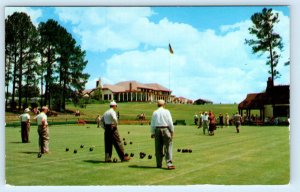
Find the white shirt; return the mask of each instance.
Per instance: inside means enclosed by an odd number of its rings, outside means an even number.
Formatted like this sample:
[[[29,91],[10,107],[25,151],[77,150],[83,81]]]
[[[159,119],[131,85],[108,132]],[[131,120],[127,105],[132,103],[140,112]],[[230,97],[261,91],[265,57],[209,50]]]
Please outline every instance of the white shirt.
[[[110,108],[110,109],[106,111],[103,115],[105,125],[106,124],[112,124],[117,125],[118,123],[118,121],[116,113],[114,109],[112,108]]]
[[[37,125],[43,125],[42,122],[44,121],[46,126],[47,124],[48,126],[47,119],[47,115],[43,112],[42,112],[35,117],[37,121]]]
[[[202,115],[202,121],[205,121],[203,120],[208,121],[208,115],[204,115],[206,114]]]
[[[30,115],[27,113],[25,113],[19,116],[19,117],[22,123],[23,122],[27,122],[29,120],[30,122]]]
[[[168,126],[170,131],[173,132],[174,132],[174,127],[171,115],[169,111],[169,110],[166,109],[162,107],[159,107],[158,109],[154,111],[152,116],[151,123],[151,133],[154,134],[157,126]]]

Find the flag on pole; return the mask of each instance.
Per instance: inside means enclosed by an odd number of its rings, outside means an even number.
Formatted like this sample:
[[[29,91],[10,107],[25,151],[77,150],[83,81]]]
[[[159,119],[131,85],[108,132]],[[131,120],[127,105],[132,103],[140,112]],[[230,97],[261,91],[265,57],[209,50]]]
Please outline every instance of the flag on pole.
[[[169,50],[170,54],[174,54],[174,52],[169,42]]]

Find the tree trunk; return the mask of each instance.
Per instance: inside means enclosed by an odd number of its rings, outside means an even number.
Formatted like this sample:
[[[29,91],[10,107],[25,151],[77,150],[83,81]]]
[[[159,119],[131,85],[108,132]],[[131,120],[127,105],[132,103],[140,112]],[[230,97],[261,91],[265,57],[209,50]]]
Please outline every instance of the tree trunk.
[[[16,57],[17,53],[16,46],[15,44],[14,51],[14,65],[13,70],[14,68],[13,77],[13,82],[12,93],[11,108],[12,111],[15,110],[15,92],[16,88],[15,84],[16,86],[17,74],[17,55]]]
[[[22,75],[23,59],[23,53],[22,51],[23,47],[21,42],[20,47],[20,55],[19,68],[19,72],[18,76],[19,74],[18,89],[18,94],[19,92],[18,97],[19,95],[18,107],[19,111],[21,109],[22,101]]]

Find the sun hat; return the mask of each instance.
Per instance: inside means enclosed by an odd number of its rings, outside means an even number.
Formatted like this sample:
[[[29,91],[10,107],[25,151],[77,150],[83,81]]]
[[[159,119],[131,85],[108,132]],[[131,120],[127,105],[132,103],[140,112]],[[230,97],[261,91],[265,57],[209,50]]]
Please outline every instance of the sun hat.
[[[165,101],[163,100],[159,100],[157,101],[158,105],[164,105],[165,103]]]
[[[110,106],[117,106],[117,103],[115,101],[111,101],[110,104]]]

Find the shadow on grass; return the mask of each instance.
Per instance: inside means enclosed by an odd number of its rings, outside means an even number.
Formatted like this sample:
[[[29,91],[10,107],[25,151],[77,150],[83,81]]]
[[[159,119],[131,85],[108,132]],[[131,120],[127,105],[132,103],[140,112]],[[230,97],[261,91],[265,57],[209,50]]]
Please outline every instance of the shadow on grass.
[[[36,152],[30,151],[24,151],[19,153],[32,154],[38,154],[39,152],[34,151]]]
[[[18,141],[13,141],[8,143],[18,144],[22,144],[24,142]]]
[[[168,169],[166,168],[158,168],[155,166],[143,166],[135,165],[131,165],[127,167],[133,168],[146,169]]]
[[[101,163],[106,163],[108,162],[97,160],[84,160],[84,162],[96,164]]]

